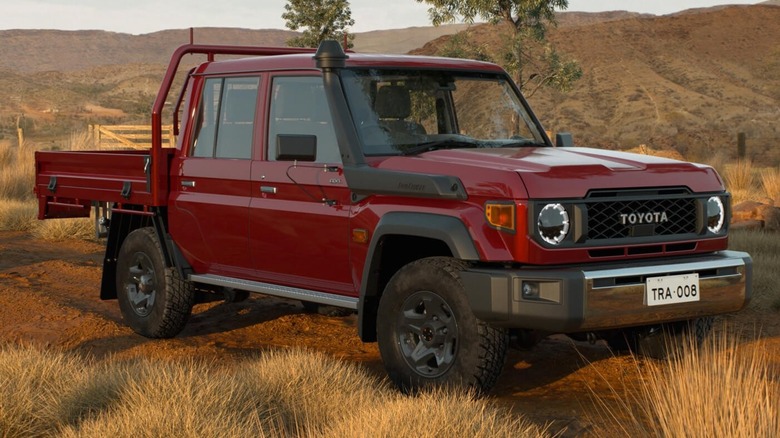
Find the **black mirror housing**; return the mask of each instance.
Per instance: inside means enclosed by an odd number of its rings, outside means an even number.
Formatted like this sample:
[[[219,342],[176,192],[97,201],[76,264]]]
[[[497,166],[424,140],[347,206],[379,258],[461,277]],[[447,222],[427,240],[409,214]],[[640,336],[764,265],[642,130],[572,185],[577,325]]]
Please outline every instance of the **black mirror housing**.
[[[312,162],[316,160],[316,149],[317,137],[313,135],[283,134],[277,134],[277,149],[276,160],[281,161],[307,161]]]
[[[567,132],[561,132],[556,134],[555,141],[555,147],[572,147],[574,146],[572,134]]]

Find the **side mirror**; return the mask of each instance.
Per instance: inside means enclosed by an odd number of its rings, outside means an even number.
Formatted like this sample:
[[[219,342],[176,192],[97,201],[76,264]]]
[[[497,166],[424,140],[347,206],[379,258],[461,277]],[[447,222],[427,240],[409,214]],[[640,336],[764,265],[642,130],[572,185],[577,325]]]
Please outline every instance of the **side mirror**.
[[[567,132],[561,132],[556,134],[555,143],[555,147],[572,147],[574,146],[572,134]]]
[[[276,138],[277,140],[277,149],[276,160],[281,161],[308,161],[313,162],[316,158],[316,149],[317,137],[313,135],[283,134],[278,134]]]

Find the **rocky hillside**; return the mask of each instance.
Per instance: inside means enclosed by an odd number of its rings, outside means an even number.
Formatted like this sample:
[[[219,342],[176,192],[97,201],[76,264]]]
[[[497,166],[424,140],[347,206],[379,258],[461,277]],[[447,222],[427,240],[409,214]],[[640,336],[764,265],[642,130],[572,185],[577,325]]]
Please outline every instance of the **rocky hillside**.
[[[189,42],[189,29],[178,29],[139,35],[102,31],[15,30],[0,31],[0,70],[7,70],[19,72],[66,71],[82,70],[97,66],[148,63],[162,64],[167,62],[173,50],[180,45]],[[199,28],[194,31],[195,43],[212,44],[263,45],[281,45],[296,33],[280,30],[260,30],[213,28]]]
[[[767,5],[735,6],[693,10],[667,16],[656,16],[616,14],[611,20],[589,20],[586,13],[577,20],[560,19],[561,25],[549,35],[552,42],[560,51],[579,61],[584,73],[583,77],[569,94],[543,90],[536,93],[530,100],[546,127],[553,131],[563,130],[574,132],[576,143],[627,149],[643,145],[655,149],[675,149],[693,160],[711,160],[717,153],[728,159],[735,155],[737,132],[747,133],[748,155],[761,164],[780,165],[780,44],[780,6]],[[471,29],[471,40],[488,48],[501,46],[499,32],[492,26],[484,25]],[[416,52],[433,54],[447,41],[446,37],[431,42]]]
[[[70,72],[108,65],[145,64],[165,64],[175,48],[190,41],[190,31],[186,28],[139,35],[102,31],[16,30],[0,30],[0,71],[6,71],[30,73],[46,71]],[[459,24],[436,27],[415,27],[406,29],[374,31],[356,34],[354,50],[368,52],[404,53],[421,46],[430,40],[465,29],[466,25]],[[291,31],[266,29],[257,30],[233,28],[195,28],[193,32],[193,42],[201,44],[224,44],[270,46],[284,46],[286,41],[297,34]]]
[[[57,142],[90,123],[145,123],[157,88],[171,54],[175,48],[190,41],[190,30],[180,29],[137,35],[100,31],[15,30],[0,30],[0,103],[0,141],[16,138],[16,125],[22,126],[30,139]],[[405,53],[433,39],[465,29],[465,24],[436,27],[427,27],[367,32],[356,35],[355,49],[359,51]],[[197,28],[193,30],[194,43],[279,46],[296,33],[287,31],[214,28]],[[193,57],[191,62],[198,62],[201,58]]]
[[[551,37],[556,45],[580,61],[584,71],[583,77],[571,94],[538,93],[533,102],[550,128],[572,130],[589,143],[617,145],[624,148],[644,144],[658,148],[674,148],[693,159],[704,160],[719,152],[733,157],[738,132],[747,133],[748,153],[756,162],[780,165],[780,6],[739,6],[652,18],[642,17],[572,28],[562,28]]]
[[[545,126],[552,131],[572,131],[578,144],[627,149],[639,147],[674,150],[692,159],[706,161],[720,154],[726,159],[734,157],[737,132],[747,133],[749,156],[761,164],[780,165],[780,44],[780,8],[777,0],[763,4],[691,10],[665,17],[622,12],[592,14],[568,12],[559,15],[559,25],[549,36],[559,50],[578,60],[585,74],[572,91],[566,94],[542,90],[530,99]],[[89,123],[144,123],[167,60],[173,48],[190,40],[188,30],[171,30],[142,36],[96,31],[14,31],[0,31],[0,116],[0,137],[14,138],[17,122],[31,136],[54,142]],[[402,53],[419,46],[418,53],[435,54],[453,32],[466,29],[463,25],[444,28],[418,28],[357,34],[356,50]],[[270,45],[282,45],[292,33],[278,30],[206,29],[195,29],[195,42]],[[495,28],[487,24],[468,27],[470,38],[489,47],[499,47],[503,40]]]

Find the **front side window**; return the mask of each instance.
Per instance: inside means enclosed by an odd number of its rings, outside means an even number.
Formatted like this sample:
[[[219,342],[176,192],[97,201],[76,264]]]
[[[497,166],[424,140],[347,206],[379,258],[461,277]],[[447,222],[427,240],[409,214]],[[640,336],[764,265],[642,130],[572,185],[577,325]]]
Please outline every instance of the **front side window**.
[[[199,157],[251,159],[252,151],[259,81],[259,77],[230,77],[228,78],[210,78],[205,81],[196,123],[196,132],[194,138],[191,156]]]
[[[316,162],[331,163],[340,163],[341,159],[332,119],[326,98],[322,78],[318,76],[282,76],[274,78],[272,84],[267,145],[268,145],[268,160],[274,161],[278,159],[278,143],[281,136],[305,136],[316,139]]]
[[[375,69],[344,70],[343,81],[348,103],[366,155],[385,155],[418,153],[438,148],[503,147],[533,145],[546,145],[546,140],[520,97],[515,91],[506,76],[499,74],[432,71],[406,71]]]

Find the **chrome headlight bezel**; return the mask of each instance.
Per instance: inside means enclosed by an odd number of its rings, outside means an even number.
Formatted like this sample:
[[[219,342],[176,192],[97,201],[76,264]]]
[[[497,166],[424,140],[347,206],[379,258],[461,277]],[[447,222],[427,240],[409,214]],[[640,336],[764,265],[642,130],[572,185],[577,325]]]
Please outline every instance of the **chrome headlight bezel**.
[[[547,203],[540,211],[537,217],[537,231],[539,236],[545,243],[556,246],[560,245],[567,237],[571,228],[571,221],[567,210],[561,203]]]
[[[707,230],[713,234],[719,234],[724,230],[726,213],[723,199],[719,196],[711,196],[707,201],[705,205],[705,219]]]

